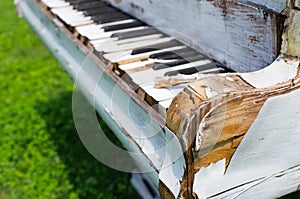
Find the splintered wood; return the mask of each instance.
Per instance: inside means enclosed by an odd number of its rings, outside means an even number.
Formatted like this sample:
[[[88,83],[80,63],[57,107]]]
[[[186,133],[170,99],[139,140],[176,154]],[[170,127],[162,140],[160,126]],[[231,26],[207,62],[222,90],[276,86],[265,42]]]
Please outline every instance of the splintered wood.
[[[180,93],[175,97],[167,112],[167,126],[176,134],[180,141],[185,152],[187,167],[181,186],[193,186],[195,174],[202,169],[220,161],[225,159],[225,174],[227,168],[230,164],[232,158],[243,139],[257,118],[265,103],[269,99],[276,96],[285,95],[299,88],[300,86],[299,69],[298,71],[299,61],[297,58],[288,58],[281,55],[268,69],[256,72],[254,74],[256,78],[265,78],[265,71],[273,78],[272,85],[263,88],[254,86],[259,84],[255,81],[251,81],[248,75],[238,74],[221,74],[212,76],[197,78],[193,81]],[[187,198],[187,190],[190,197],[196,194],[191,187],[183,188],[179,196]],[[284,71],[295,71],[295,73],[286,73],[286,75],[276,77],[271,76]],[[160,81],[160,86],[166,87],[170,86],[171,78],[166,82]],[[248,77],[247,81],[241,77]],[[175,78],[175,83],[178,82]]]

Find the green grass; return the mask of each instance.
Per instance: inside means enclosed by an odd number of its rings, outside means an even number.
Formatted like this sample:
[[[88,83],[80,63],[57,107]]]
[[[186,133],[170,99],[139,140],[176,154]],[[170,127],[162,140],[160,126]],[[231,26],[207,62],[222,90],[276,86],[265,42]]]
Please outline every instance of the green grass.
[[[116,171],[104,166],[92,157],[83,146],[75,129],[72,116],[71,100],[73,87],[73,82],[23,20],[18,18],[12,1],[0,0],[0,7],[1,12],[0,33],[0,150],[0,198],[74,198],[136,198],[136,194],[129,182],[130,175]],[[112,133],[106,129],[107,133]]]

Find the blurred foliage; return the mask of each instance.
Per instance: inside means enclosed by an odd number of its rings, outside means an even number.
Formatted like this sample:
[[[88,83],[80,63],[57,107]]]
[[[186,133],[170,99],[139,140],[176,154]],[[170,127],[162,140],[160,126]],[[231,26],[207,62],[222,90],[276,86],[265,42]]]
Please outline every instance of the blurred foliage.
[[[136,198],[136,194],[129,182],[130,175],[116,171],[104,166],[91,156],[82,145],[74,126],[72,115],[71,99],[73,86],[73,82],[62,69],[28,26],[23,19],[18,18],[12,1],[2,0],[0,4],[1,15],[0,36],[0,156],[0,199],[19,198],[120,198]],[[112,134],[107,128],[106,134]]]

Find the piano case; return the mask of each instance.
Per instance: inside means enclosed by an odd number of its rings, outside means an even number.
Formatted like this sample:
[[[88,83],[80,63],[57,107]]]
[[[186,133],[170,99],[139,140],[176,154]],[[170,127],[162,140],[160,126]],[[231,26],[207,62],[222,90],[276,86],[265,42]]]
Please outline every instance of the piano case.
[[[84,145],[99,161],[121,171],[143,173],[142,177],[132,178],[143,198],[276,198],[299,190],[300,178],[300,79],[299,75],[300,51],[300,0],[286,0],[271,1],[259,0],[240,0],[236,1],[222,0],[143,0],[139,1],[119,0],[98,1],[94,0],[16,0],[16,5],[19,12],[27,21],[72,78],[81,94],[75,91],[73,97],[73,113],[78,133]],[[101,131],[94,109],[90,109],[82,95],[85,97],[121,141],[127,151],[115,147]],[[135,159],[135,164],[130,164],[129,158]],[[145,179],[146,185],[135,179]]]

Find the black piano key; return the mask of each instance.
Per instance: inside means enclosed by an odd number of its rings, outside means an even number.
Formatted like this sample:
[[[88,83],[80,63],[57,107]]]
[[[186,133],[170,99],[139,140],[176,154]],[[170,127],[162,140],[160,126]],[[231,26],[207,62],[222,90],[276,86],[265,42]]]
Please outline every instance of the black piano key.
[[[199,72],[206,72],[204,71],[216,68],[216,66],[214,62],[207,64],[193,67],[179,70],[170,71],[165,73],[164,76],[175,76],[181,74],[187,75],[191,75]]]
[[[131,56],[132,55],[133,55],[149,52],[157,50],[160,50],[173,47],[177,46],[182,45],[181,43],[175,40],[173,40],[171,41],[159,44],[147,46],[143,47],[145,48],[140,48],[132,50]]]
[[[172,51],[166,51],[152,54],[149,58],[156,59],[163,59],[162,57],[174,56],[173,55],[175,54],[176,56],[179,52],[186,51],[189,49],[186,47],[182,48],[184,49],[180,49]]]
[[[192,49],[186,47],[186,48],[181,49],[173,51],[169,51],[158,53],[156,53],[150,56],[150,58],[155,59],[167,60],[174,59],[184,59],[182,58],[186,57],[194,56],[200,53]]]
[[[113,37],[117,37],[119,41],[120,40],[134,38],[138,37],[145,36],[153,34],[156,34],[161,33],[156,30],[152,28],[148,28],[146,29],[138,30],[126,32],[120,33],[116,33],[111,36]]]
[[[130,16],[120,12],[115,12],[117,13],[112,13],[101,15],[92,16],[92,18],[95,22],[99,24],[106,23],[114,22],[128,19],[129,19],[133,18],[131,17]]]
[[[124,29],[137,27],[145,25],[143,22],[139,21],[135,21],[133,22],[121,24],[115,25],[105,26],[101,29],[104,29],[105,32],[114,31],[120,30]]]
[[[164,69],[170,67],[174,67],[179,65],[186,64],[191,62],[198,61],[205,59],[207,59],[204,55],[200,54],[198,54],[190,57],[186,57],[179,59],[178,59],[172,62],[164,63],[160,63],[156,64],[153,66],[153,70],[157,70]]]
[[[116,12],[116,9],[109,7],[102,7],[98,8],[93,8],[85,10],[83,10],[83,13],[87,16],[92,16],[105,14],[112,13]]]
[[[103,8],[108,7],[108,5],[102,2],[98,1],[94,1],[92,2],[85,2],[77,4],[74,4],[74,5],[71,3],[75,9],[77,9],[79,11],[83,11],[88,9],[97,8]]]

